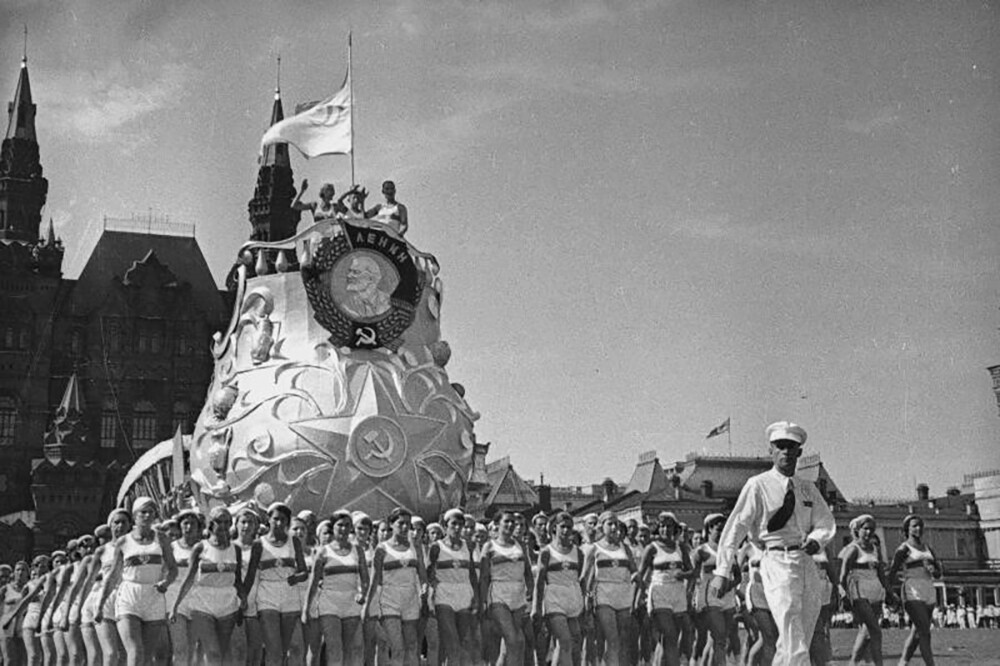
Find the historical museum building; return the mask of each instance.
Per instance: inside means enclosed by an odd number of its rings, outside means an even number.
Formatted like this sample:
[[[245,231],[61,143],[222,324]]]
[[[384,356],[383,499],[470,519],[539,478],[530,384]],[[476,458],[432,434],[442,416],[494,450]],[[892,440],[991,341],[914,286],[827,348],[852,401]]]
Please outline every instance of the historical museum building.
[[[178,431],[189,434],[204,400],[214,366],[209,347],[213,334],[228,323],[227,291],[218,289],[191,228],[154,219],[104,220],[101,236],[78,278],[66,279],[61,272],[65,248],[49,222],[43,231],[42,211],[50,189],[43,172],[27,65],[23,60],[0,153],[0,309],[4,314],[0,321],[0,562],[35,551],[48,550],[104,521],[126,470],[145,451]],[[248,206],[252,235],[272,239],[293,234],[298,215],[290,207],[294,192],[286,145],[271,146],[261,161],[257,186]],[[275,99],[272,122],[282,117],[281,99]]]

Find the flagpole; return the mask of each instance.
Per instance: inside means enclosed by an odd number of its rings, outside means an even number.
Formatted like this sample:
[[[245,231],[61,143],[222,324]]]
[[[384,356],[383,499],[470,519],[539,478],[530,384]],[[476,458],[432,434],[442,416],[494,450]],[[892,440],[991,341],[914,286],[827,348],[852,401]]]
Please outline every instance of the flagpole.
[[[356,186],[355,171],[355,148],[354,135],[355,113],[355,107],[353,89],[352,43],[352,31],[349,31],[348,48],[348,76],[351,105],[351,124],[350,128],[351,136],[351,174],[352,188]]]
[[[732,449],[731,428],[731,416],[727,419],[729,422],[729,426],[727,429],[727,436],[729,452],[729,456],[732,457],[733,453]]]

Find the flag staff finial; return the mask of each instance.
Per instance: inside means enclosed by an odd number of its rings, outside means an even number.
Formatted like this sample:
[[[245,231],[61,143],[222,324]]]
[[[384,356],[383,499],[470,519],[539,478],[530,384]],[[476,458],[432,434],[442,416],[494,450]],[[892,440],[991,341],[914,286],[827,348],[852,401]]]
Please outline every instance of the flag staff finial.
[[[26,63],[27,59],[27,49],[28,31],[27,26],[25,23],[23,26],[23,52],[22,63]]]
[[[275,92],[276,96],[280,96],[281,82],[280,84],[281,66],[281,55],[279,51],[276,60],[276,85]]]

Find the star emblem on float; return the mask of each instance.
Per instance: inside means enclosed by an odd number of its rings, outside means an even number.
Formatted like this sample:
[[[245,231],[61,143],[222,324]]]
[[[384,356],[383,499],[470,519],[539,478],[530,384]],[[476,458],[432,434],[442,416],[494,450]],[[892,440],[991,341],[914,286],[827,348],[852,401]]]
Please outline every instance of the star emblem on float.
[[[394,399],[392,393],[384,384],[384,379],[370,365],[365,365],[354,378],[361,386],[353,411],[349,414],[314,417],[290,423],[289,428],[308,445],[325,452],[339,461],[328,480],[326,496],[331,496],[335,487],[338,493],[350,498],[369,489],[373,480],[390,490],[392,486],[404,487],[412,482],[406,472],[396,474],[407,460],[430,448],[448,424],[444,421],[429,417],[407,413]]]
[[[302,267],[300,272],[315,318],[331,335],[331,340],[338,346],[367,349],[382,347],[396,348],[399,336],[412,324],[424,287],[423,274],[417,269],[406,242],[382,229],[367,225],[360,220],[353,223],[344,221],[339,224],[342,233],[320,240],[310,263]]]

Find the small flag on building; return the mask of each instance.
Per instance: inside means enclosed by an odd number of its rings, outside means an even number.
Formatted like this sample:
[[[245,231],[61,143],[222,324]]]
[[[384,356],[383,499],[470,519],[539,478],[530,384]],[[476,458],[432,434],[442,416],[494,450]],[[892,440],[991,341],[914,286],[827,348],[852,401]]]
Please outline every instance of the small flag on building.
[[[730,428],[730,418],[727,418],[723,423],[716,427],[711,430],[706,437],[706,439],[709,439],[725,433],[729,432]]]

